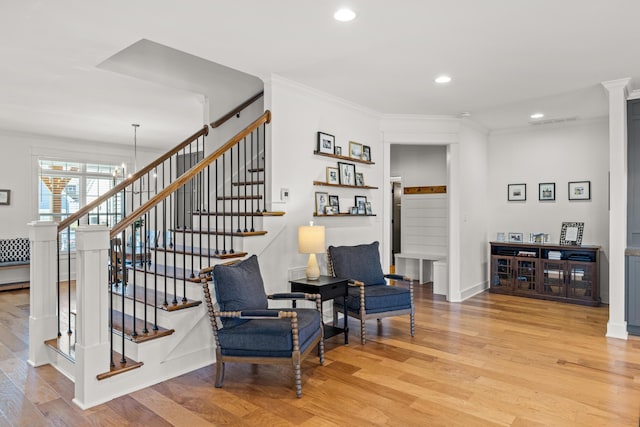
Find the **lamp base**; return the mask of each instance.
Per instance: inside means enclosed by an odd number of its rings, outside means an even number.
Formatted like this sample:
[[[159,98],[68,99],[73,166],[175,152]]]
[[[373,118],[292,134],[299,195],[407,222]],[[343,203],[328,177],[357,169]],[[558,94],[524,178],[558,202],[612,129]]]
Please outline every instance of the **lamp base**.
[[[320,272],[318,264],[316,259],[316,255],[314,254],[310,254],[309,257],[307,267],[305,271],[306,276],[307,280],[318,280],[320,275]]]

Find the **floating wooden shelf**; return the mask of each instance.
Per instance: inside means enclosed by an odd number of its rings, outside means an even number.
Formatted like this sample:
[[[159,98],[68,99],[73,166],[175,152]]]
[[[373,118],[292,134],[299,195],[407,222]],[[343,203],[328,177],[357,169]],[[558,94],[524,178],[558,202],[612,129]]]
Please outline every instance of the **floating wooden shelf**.
[[[323,153],[318,151],[314,151],[314,154],[317,155],[333,158],[360,163],[364,164],[373,165],[375,164],[375,162],[362,160],[361,159],[353,158],[345,156],[326,153]]]
[[[320,214],[314,213],[313,216],[316,217],[369,217],[376,216],[376,214],[364,215],[366,214],[352,214],[348,213],[328,214]]]
[[[315,181],[314,180],[313,185],[318,186],[339,187],[343,188],[362,189],[378,189],[378,187],[365,185],[363,186],[350,185],[340,184],[331,184],[326,182],[320,181]]]

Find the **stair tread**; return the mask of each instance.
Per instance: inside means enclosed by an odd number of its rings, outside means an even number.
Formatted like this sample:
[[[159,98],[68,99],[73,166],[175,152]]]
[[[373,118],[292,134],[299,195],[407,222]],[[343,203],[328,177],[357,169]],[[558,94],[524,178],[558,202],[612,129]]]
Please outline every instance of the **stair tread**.
[[[193,234],[216,235],[220,235],[241,237],[258,236],[267,234],[267,231],[244,231],[236,232],[217,230],[193,230],[173,229],[169,230],[176,233]]]
[[[187,300],[183,302],[181,298],[175,298],[173,294],[167,293],[165,298],[162,288],[157,290],[158,297],[155,300],[157,303],[156,307],[165,311],[174,311],[197,306],[201,304],[201,300]],[[133,294],[134,286],[130,284],[123,286],[115,284],[111,286],[112,293],[121,296],[123,288],[125,292],[125,298],[133,299]],[[142,286],[135,286],[136,296],[136,301],[144,303],[145,288]],[[154,298],[155,293],[154,289],[146,288],[147,305],[154,307]],[[176,304],[172,303],[176,299]],[[167,306],[163,303],[167,301]]]
[[[234,258],[246,256],[246,252],[240,252],[228,253],[224,254],[220,253],[216,254],[215,252],[215,248],[203,248],[179,245],[174,245],[173,248],[168,249],[160,248],[156,248],[157,251],[162,252],[182,254],[192,255],[199,256],[204,256],[209,258],[220,259]]]
[[[71,335],[64,333],[59,337],[54,338],[45,341],[45,345],[49,346],[51,348],[56,352],[72,362],[75,362],[75,343],[76,342],[72,341],[73,334]]]
[[[230,212],[194,212],[193,215],[210,215],[214,216],[218,215],[233,216],[264,216],[262,217],[271,216],[282,216],[286,213],[282,211],[258,212],[236,212],[238,211]]]
[[[124,329],[123,326],[123,313],[114,309],[112,312],[112,328],[116,333],[120,334],[124,333],[125,338],[136,343],[140,343],[170,335],[174,333],[175,329],[168,329],[158,326],[156,330],[153,329],[153,324],[150,322],[146,322],[147,333],[141,332],[144,330],[145,324],[144,320],[136,317],[135,322],[135,327],[137,335],[133,336],[133,317],[125,313],[124,316]]]
[[[258,180],[254,181],[241,181],[232,183],[232,185],[237,187],[240,186],[260,185],[264,184],[266,182],[263,180]]]
[[[110,367],[109,371],[99,374],[96,376],[98,380],[106,379],[114,376],[118,374],[124,373],[129,371],[140,367],[145,364],[142,362],[138,362],[126,356],[125,357],[125,363],[121,363],[122,355],[116,351],[112,351],[112,355],[114,366]]]

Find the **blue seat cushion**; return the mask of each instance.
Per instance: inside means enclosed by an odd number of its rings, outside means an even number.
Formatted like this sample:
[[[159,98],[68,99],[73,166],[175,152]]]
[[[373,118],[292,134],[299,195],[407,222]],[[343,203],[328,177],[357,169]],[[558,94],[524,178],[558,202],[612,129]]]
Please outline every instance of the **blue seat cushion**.
[[[332,264],[335,277],[357,280],[363,282],[366,286],[375,285],[381,285],[386,283],[380,262],[379,253],[379,244],[377,241],[370,244],[364,244],[353,246],[342,246],[338,247],[330,246],[328,249]]]
[[[258,357],[292,357],[293,343],[291,328],[291,319],[286,319],[254,319],[248,320],[241,324],[221,329],[218,333],[222,355],[233,356]],[[320,314],[316,309],[291,309],[297,313],[300,351],[304,352],[321,333]],[[282,309],[270,309],[277,312]]]
[[[264,288],[264,284],[261,275],[257,257],[254,255],[238,263],[230,265],[216,265],[213,270],[213,275],[216,297],[218,303],[221,311],[231,311],[254,310],[266,309],[268,306],[268,300]],[[222,323],[225,328],[246,322],[246,320],[242,319],[223,318]]]
[[[380,285],[365,287],[365,308],[367,314],[379,313],[398,310],[409,309],[411,306],[410,290],[394,286]],[[350,286],[348,290],[347,305],[349,311],[360,312],[360,292],[359,287],[354,286]],[[334,304],[342,307],[343,303],[342,299],[339,298],[334,300]]]

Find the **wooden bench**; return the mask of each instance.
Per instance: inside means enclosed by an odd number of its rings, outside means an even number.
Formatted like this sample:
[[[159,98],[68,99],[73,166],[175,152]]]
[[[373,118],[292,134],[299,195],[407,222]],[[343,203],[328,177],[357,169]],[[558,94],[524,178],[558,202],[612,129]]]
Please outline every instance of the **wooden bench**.
[[[30,278],[29,277],[30,258],[29,251],[29,240],[26,238],[15,238],[13,239],[0,239],[0,290],[16,289],[28,287]],[[26,274],[23,270],[27,270]]]
[[[446,260],[446,255],[431,253],[402,252],[404,253],[397,253],[394,255],[395,269],[396,274],[407,275],[411,277],[415,277],[415,270],[409,271],[408,262],[414,260],[418,262],[419,278],[419,283],[423,283],[433,281],[433,264],[434,262]],[[427,268],[425,269],[425,264]]]

